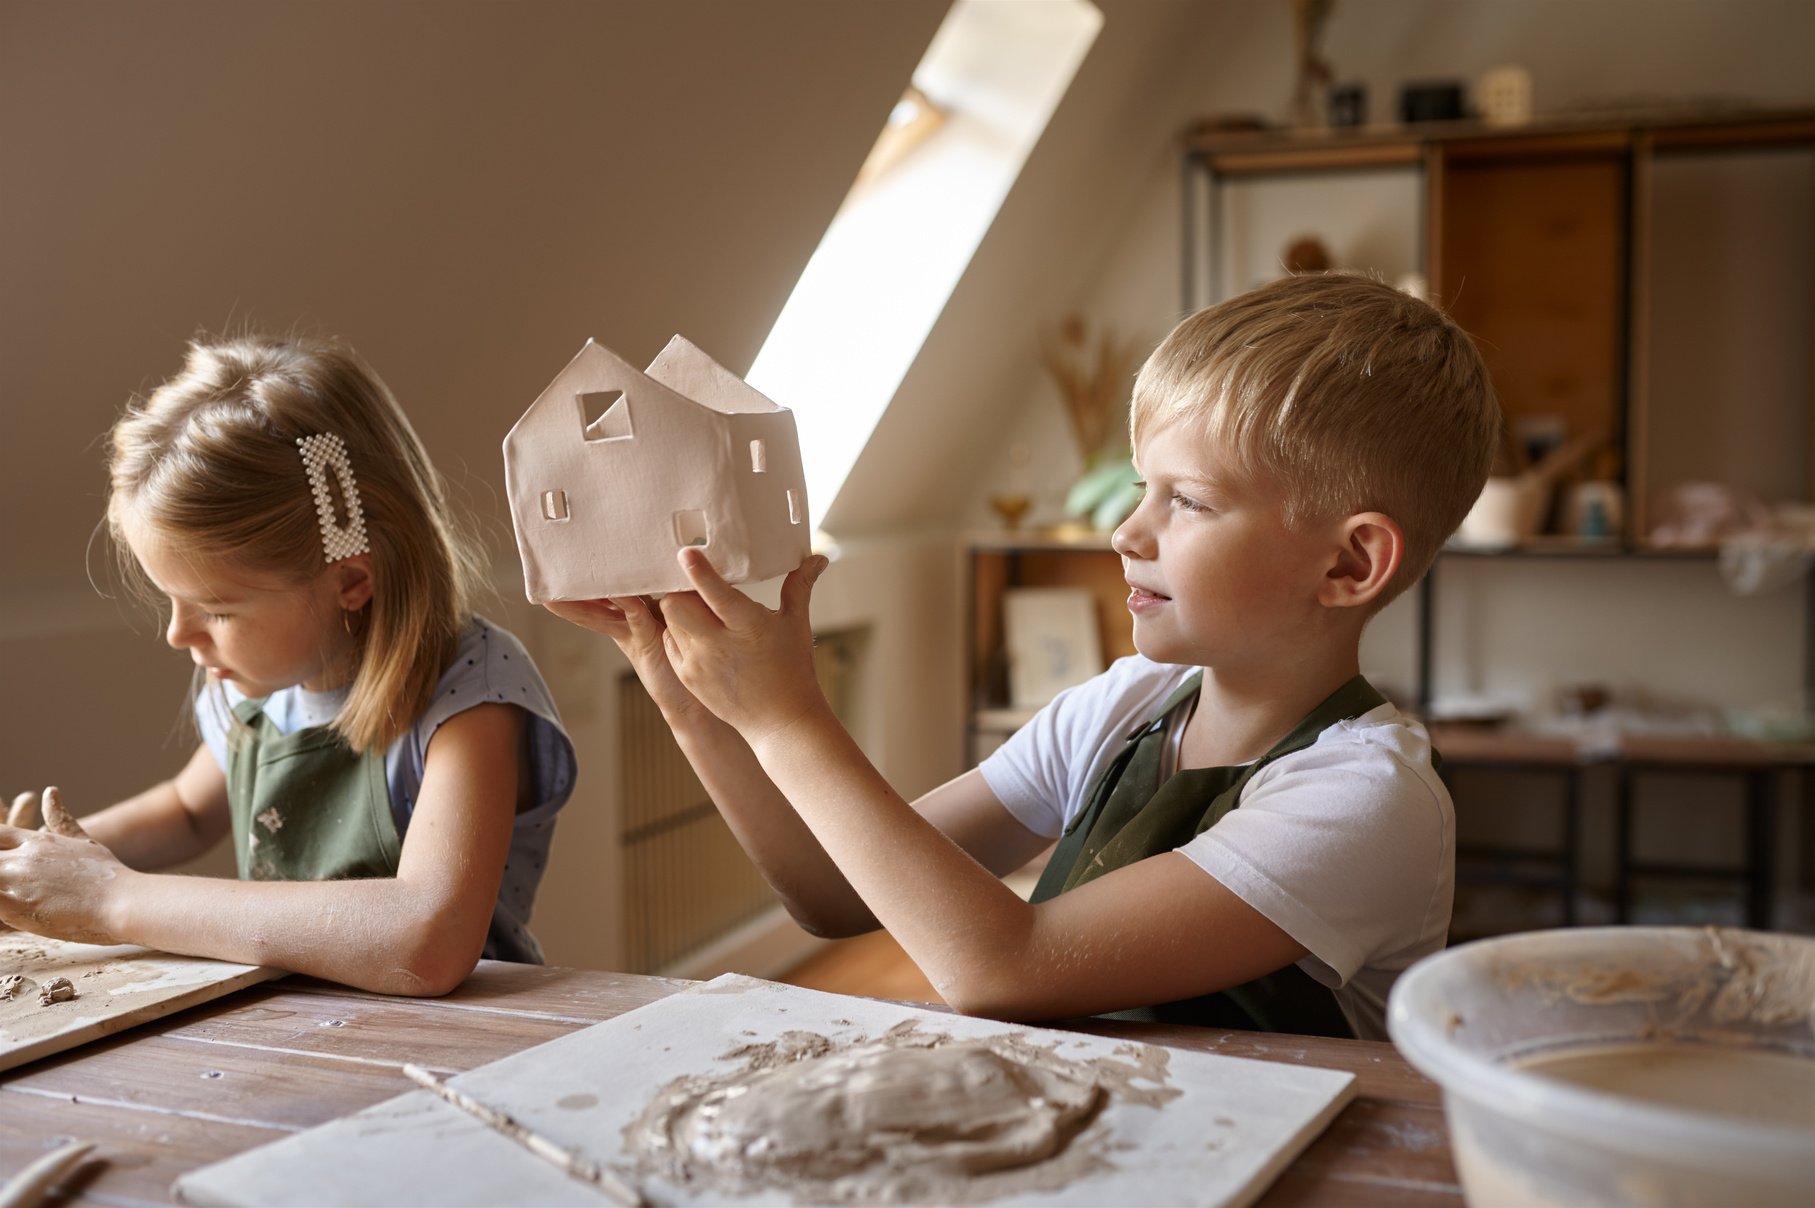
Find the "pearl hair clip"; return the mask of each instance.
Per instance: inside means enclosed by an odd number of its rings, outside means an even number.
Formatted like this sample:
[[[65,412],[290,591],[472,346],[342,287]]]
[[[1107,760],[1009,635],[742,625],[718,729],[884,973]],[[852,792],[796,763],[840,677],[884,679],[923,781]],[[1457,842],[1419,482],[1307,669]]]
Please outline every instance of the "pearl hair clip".
[[[369,550],[360,499],[345,444],[337,434],[325,433],[297,439],[316,505],[326,561],[330,563]],[[336,521],[327,475],[331,468],[338,479],[347,512],[347,523],[343,526]]]

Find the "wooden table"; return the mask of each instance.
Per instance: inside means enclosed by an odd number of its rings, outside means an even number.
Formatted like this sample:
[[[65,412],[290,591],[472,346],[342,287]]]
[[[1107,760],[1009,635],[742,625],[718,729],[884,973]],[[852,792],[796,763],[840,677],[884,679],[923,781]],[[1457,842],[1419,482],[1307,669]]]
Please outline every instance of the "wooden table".
[[[47,1058],[0,1076],[0,1173],[11,1175],[63,1137],[92,1140],[105,1165],[89,1164],[60,1187],[50,1204],[128,1205],[169,1203],[169,1187],[177,1175],[415,1089],[399,1070],[408,1061],[445,1073],[463,1072],[667,996],[694,983],[662,978],[487,962],[456,992],[438,1000],[391,999],[297,976],[259,985],[62,1055]],[[1262,1204],[1461,1208],[1437,1087],[1412,1070],[1390,1044],[1094,1021],[1075,1029],[1233,1056],[1335,1068],[1357,1074],[1360,1094],[1263,1197]]]
[[[1563,925],[1572,925],[1580,862],[1582,779],[1591,769],[1608,768],[1614,777],[1614,922],[1631,922],[1635,880],[1642,877],[1734,883],[1743,889],[1744,925],[1755,930],[1773,930],[1778,832],[1776,821],[1779,778],[1800,772],[1804,820],[1815,816],[1815,745],[1728,737],[1659,737],[1627,734],[1607,743],[1581,743],[1568,737],[1506,729],[1434,724],[1430,728],[1432,743],[1442,754],[1444,779],[1453,781],[1461,770],[1553,775],[1562,789],[1557,848],[1544,852],[1480,845],[1458,848],[1459,878],[1551,887],[1561,894]],[[1636,838],[1640,809],[1637,788],[1642,777],[1693,775],[1737,779],[1744,788],[1742,860],[1739,864],[1660,862],[1641,859]],[[1511,865],[1536,864],[1555,871],[1533,879],[1517,867],[1483,875],[1471,863]],[[1815,844],[1804,825],[1803,879],[1815,868]],[[1466,809],[1462,794],[1451,785],[1461,811]]]

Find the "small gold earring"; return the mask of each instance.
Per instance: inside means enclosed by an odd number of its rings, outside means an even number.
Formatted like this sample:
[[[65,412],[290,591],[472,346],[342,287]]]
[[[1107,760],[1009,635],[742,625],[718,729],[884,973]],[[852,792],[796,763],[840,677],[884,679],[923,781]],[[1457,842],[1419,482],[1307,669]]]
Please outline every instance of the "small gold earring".
[[[343,621],[343,627],[349,637],[353,636],[353,628],[351,622],[351,610],[343,609],[342,617]]]

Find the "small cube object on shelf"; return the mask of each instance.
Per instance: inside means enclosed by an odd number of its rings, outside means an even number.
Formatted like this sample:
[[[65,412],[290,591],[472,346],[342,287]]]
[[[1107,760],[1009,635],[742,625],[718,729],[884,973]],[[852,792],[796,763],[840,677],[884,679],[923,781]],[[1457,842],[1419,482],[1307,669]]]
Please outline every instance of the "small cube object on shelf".
[[[662,593],[690,587],[675,552],[687,545],[704,546],[714,568],[732,584],[769,579],[794,569],[811,551],[804,474],[793,413],[775,404],[677,334],[643,372],[591,339],[522,415],[503,442],[506,488],[531,603]]]

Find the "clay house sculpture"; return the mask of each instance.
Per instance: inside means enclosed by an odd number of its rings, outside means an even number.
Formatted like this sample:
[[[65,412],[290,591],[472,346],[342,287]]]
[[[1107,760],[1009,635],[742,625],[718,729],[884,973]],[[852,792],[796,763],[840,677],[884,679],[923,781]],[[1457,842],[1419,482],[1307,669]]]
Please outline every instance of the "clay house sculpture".
[[[506,488],[530,602],[681,591],[690,587],[674,556],[683,545],[705,546],[716,569],[731,583],[757,582],[792,571],[810,551],[803,468],[793,416],[677,335],[643,372],[591,339],[523,414],[503,441]]]

